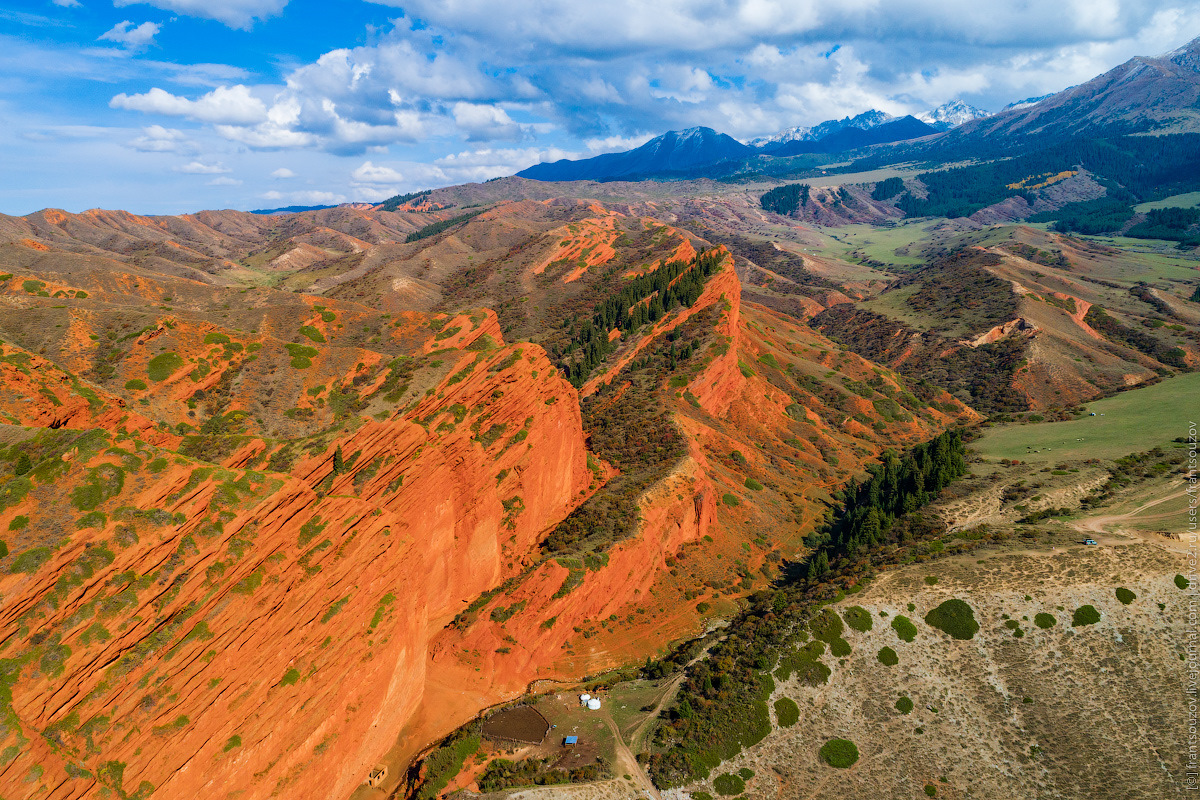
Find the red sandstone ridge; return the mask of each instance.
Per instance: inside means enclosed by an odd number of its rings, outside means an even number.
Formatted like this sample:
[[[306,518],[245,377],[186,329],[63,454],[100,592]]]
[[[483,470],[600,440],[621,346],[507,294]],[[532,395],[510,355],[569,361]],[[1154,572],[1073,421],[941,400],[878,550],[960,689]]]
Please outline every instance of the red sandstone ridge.
[[[0,609],[0,630],[12,693],[11,715],[1,747],[17,746],[18,755],[0,767],[0,785],[16,786],[36,763],[51,797],[99,797],[103,786],[131,794],[152,785],[156,797],[345,797],[391,745],[425,695],[427,642],[465,602],[517,572],[544,532],[584,498],[591,483],[576,397],[534,344],[462,353],[450,374],[415,408],[346,433],[295,467],[291,476],[220,469],[158,454],[133,440],[109,445],[98,439],[55,472],[35,471],[23,498],[6,493],[0,512],[4,529],[47,497],[65,497],[94,479],[111,488],[119,470],[122,488],[65,544],[44,536],[51,530],[36,523],[7,539],[14,552],[23,553],[31,569],[0,576],[0,595],[22,599]],[[330,477],[334,447],[344,453],[349,467]],[[79,512],[67,505],[56,523],[74,529]]]
[[[932,410],[903,407],[902,382],[787,317],[746,302],[729,254],[694,303],[614,340],[617,346],[585,386],[588,433],[597,444],[611,422],[652,457],[645,472],[594,445],[606,462],[588,457],[579,398],[538,344],[504,345],[501,333],[545,342],[559,364],[570,363],[565,321],[611,296],[618,279],[694,253],[702,240],[633,211],[563,199],[506,203],[437,235],[401,245],[405,232],[429,224],[430,216],[343,208],[266,219],[227,211],[172,218],[57,213],[0,219],[0,239],[40,238],[55,247],[51,255],[16,244],[0,247],[12,267],[0,301],[37,324],[0,326],[38,362],[32,377],[11,359],[13,421],[59,430],[0,430],[5,453],[32,455],[31,470],[20,476],[0,459],[0,527],[11,552],[0,567],[0,684],[12,685],[12,706],[0,705],[0,785],[17,785],[37,767],[46,796],[275,797],[348,796],[376,762],[388,763],[395,782],[412,756],[480,709],[517,694],[539,678],[569,679],[643,658],[704,625],[699,605],[727,615],[741,596],[765,586],[775,562],[799,555],[834,490],[880,450],[925,438],[954,419],[948,395]],[[641,524],[575,550],[555,538],[557,524],[598,491]],[[569,258],[538,279],[536,266],[570,234]],[[324,297],[299,294],[325,269]],[[339,266],[316,266],[320,249],[331,250]]]
[[[166,447],[177,447],[181,437],[160,431],[152,420],[138,413],[125,409],[123,400],[88,387],[46,360],[7,343],[0,343],[0,419],[10,424],[41,428],[86,430],[96,428],[133,435],[151,444]]]
[[[718,248],[723,255],[722,269],[708,281],[701,296],[694,305],[677,313],[664,318],[656,324],[627,350],[620,352],[613,361],[614,366],[606,373],[590,379],[583,387],[581,393],[586,396],[594,393],[602,384],[610,383],[623,367],[635,358],[658,337],[680,326],[700,312],[720,303],[727,303],[730,309],[718,331],[719,335],[730,336],[731,326],[736,326],[737,310],[740,306],[741,285],[735,272],[733,260],[725,247]],[[619,332],[609,339],[619,338]],[[736,369],[736,356],[732,362]]]

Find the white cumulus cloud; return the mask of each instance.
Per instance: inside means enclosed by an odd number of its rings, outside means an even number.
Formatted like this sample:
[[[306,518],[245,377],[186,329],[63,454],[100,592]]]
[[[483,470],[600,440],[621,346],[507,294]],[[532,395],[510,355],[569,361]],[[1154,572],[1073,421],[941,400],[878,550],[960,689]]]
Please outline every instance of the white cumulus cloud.
[[[296,173],[287,168],[279,168],[270,173],[271,177],[278,179],[288,179],[296,177]]]
[[[154,38],[161,30],[158,24],[151,22],[145,22],[136,26],[130,21],[126,20],[116,24],[109,30],[98,37],[99,40],[110,41],[120,44],[131,50],[141,49],[153,43]]]
[[[289,0],[114,0],[114,6],[123,7],[138,4],[144,4],[185,15],[217,20],[233,28],[250,29],[255,21],[280,14]]]
[[[199,121],[218,124],[250,125],[265,121],[268,115],[266,105],[244,85],[239,84],[232,86],[220,86],[194,100],[172,94],[156,87],[143,94],[128,95],[124,93],[116,95],[110,102],[110,107],[173,116],[182,116]]]
[[[220,163],[208,164],[198,161],[193,161],[184,165],[176,167],[174,171],[190,174],[214,175],[227,173],[232,171]]]
[[[131,147],[142,152],[186,154],[195,152],[196,144],[187,138],[183,131],[158,125],[153,125],[143,128],[143,134],[135,138],[129,143]]]
[[[351,177],[356,183],[373,184],[398,184],[404,182],[404,175],[395,169],[386,166],[376,165],[369,161],[366,161],[352,172]]]

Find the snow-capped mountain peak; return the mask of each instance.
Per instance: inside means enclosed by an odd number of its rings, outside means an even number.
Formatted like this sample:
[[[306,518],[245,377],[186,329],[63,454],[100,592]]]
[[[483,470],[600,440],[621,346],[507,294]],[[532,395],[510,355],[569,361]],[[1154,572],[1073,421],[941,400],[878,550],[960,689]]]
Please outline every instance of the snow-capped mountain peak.
[[[988,112],[955,99],[943,104],[932,110],[919,115],[918,119],[940,130],[947,130],[977,119],[990,116]]]
[[[775,144],[784,144],[793,141],[807,141],[812,139],[812,128],[805,126],[793,126],[770,136],[760,137],[747,141],[746,144],[752,147],[760,148],[766,145]]]
[[[872,109],[851,117],[824,121],[812,127],[802,126],[791,127],[770,136],[757,138],[746,142],[749,146],[761,149],[774,148],[795,141],[815,141],[847,128],[855,128],[863,130],[869,130],[894,120],[893,116],[882,111]]]

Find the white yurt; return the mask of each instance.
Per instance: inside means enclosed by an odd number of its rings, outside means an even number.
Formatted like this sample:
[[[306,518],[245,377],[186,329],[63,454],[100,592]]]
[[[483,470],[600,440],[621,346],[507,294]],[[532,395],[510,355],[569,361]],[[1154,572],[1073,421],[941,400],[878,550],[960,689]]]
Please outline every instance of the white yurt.
[[[584,694],[580,695],[579,699],[582,706],[586,706],[592,698],[590,694]]]
[[[587,708],[594,711],[601,709],[601,701],[597,698],[592,698],[587,701]]]

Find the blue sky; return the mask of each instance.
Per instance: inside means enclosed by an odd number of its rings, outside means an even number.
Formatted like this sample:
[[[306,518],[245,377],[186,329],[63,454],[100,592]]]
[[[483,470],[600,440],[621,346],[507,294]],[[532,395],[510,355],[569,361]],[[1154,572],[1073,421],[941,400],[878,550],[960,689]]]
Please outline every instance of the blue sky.
[[[921,112],[955,97],[988,109],[1084,81],[1134,56],[1159,54],[1200,36],[1200,0],[1017,0],[988,4],[943,0],[615,0],[587,4],[562,0],[394,0],[326,2],[286,0],[8,0],[0,10],[0,213],[23,214],[42,208],[123,208],[144,214],[382,199],[395,193],[507,175],[538,161],[626,149],[666,130],[704,124],[743,139],[876,108],[896,114]]]

